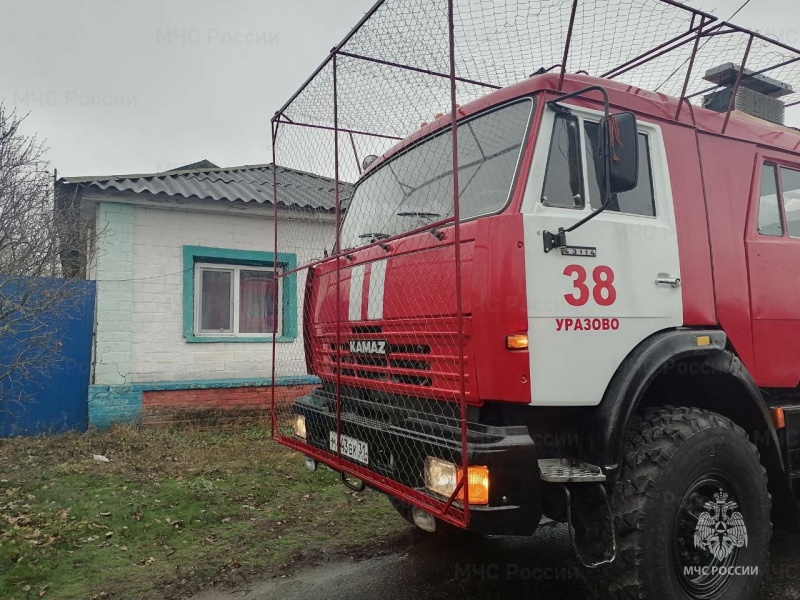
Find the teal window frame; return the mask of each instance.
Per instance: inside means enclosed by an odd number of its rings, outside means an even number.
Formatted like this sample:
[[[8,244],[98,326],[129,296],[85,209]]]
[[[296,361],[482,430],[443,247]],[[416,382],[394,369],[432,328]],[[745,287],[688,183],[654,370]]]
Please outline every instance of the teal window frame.
[[[274,336],[199,336],[195,334],[195,263],[209,263],[225,265],[270,267],[274,266],[276,254],[272,252],[239,250],[198,246],[183,246],[183,337],[188,343],[272,343]],[[297,256],[291,253],[277,253],[277,265],[284,271],[291,271],[288,275],[282,276],[281,305],[283,320],[282,334],[274,340],[278,343],[288,343],[297,340],[298,324],[297,293],[297,273],[293,272],[297,265]]]

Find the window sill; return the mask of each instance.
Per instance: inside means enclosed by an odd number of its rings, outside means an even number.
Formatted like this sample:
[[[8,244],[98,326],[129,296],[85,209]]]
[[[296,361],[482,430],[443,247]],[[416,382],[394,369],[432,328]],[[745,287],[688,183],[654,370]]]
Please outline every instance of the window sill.
[[[247,337],[221,336],[203,336],[189,335],[184,338],[187,343],[272,343],[273,339],[271,336]],[[290,336],[280,336],[275,339],[275,343],[290,343],[296,340],[296,337]]]

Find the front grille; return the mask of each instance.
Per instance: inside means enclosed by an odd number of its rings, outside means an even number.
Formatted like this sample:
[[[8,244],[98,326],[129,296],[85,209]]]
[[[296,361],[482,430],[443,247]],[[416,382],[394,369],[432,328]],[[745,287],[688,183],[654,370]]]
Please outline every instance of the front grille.
[[[429,362],[420,360],[390,359],[388,361],[390,367],[401,369],[431,370]]]
[[[355,326],[351,328],[351,332],[355,334],[377,334],[382,333],[382,326],[377,326],[369,325],[367,326]]]
[[[417,326],[408,323],[375,325],[349,325],[341,333],[337,344],[335,324],[317,329],[319,373],[331,377],[341,376],[343,384],[407,394],[420,394],[431,397],[455,398],[460,389],[460,368],[458,352],[458,320],[445,318],[434,323],[430,322]],[[388,352],[386,356],[350,353],[350,341],[385,339]],[[464,361],[465,380],[469,379],[467,368],[469,358],[465,352]],[[465,326],[465,340],[469,337],[469,328]],[[416,390],[408,389],[412,385]]]
[[[394,352],[402,354],[430,354],[430,346],[426,345],[412,344],[390,344],[390,352]]]
[[[403,349],[409,354],[430,354],[430,347],[422,345],[389,345],[390,356],[386,357],[362,356],[349,354],[349,345],[343,344],[340,348],[340,360],[342,367],[342,375],[377,381],[386,381],[401,384],[428,387],[432,386],[432,380],[429,376],[410,373],[406,371],[431,371],[431,366],[429,361],[416,358],[400,358],[396,355],[403,354]],[[331,361],[335,363],[336,357],[335,352],[330,355]],[[352,365],[365,368],[350,368],[345,365]],[[336,345],[334,343],[331,348],[335,351]],[[336,366],[332,371],[336,375]]]

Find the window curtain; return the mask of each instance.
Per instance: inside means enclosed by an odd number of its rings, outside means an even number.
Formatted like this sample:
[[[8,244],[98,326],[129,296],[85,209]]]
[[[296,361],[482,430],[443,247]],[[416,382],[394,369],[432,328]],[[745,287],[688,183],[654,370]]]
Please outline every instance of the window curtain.
[[[239,333],[275,333],[277,324],[274,311],[276,292],[276,283],[271,272],[260,271],[241,270],[240,278]]]

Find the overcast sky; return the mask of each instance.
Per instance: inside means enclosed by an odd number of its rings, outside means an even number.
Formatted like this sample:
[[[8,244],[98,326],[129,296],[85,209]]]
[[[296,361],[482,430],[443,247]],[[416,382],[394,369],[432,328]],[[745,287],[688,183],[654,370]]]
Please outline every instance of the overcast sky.
[[[207,158],[221,167],[270,162],[269,119],[374,2],[365,0],[0,0],[0,99],[8,107],[29,114],[25,133],[37,132],[48,141],[50,158],[61,175],[83,175],[158,172]],[[800,47],[797,0],[752,0],[733,20],[742,26],[758,29]],[[727,19],[744,0],[693,0],[692,4]]]

